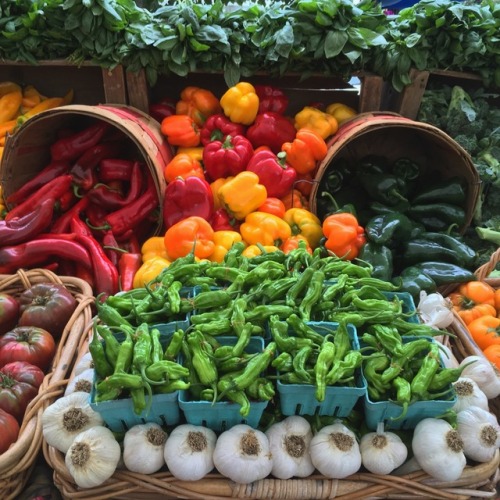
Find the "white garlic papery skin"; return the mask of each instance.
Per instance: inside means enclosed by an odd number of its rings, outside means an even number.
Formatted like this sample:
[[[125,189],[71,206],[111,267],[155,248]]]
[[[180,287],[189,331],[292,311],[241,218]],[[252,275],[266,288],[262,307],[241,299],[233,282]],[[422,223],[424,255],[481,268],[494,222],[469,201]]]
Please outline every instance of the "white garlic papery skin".
[[[492,460],[496,451],[500,446],[500,427],[496,417],[488,411],[477,407],[470,407],[457,414],[457,430],[461,437],[464,443],[464,452],[467,457],[478,462],[488,462]]]
[[[144,424],[139,424],[132,427],[125,433],[123,445],[123,458],[126,468],[133,472],[144,474],[151,474],[158,471],[165,464],[164,457],[164,450],[167,434],[158,424],[152,422]]]
[[[78,486],[82,488],[90,488],[99,486],[113,475],[117,467],[121,454],[120,446],[114,437],[113,433],[107,428],[102,426],[95,426],[77,435],[65,455],[65,463],[69,472]]]
[[[78,361],[75,365],[73,372],[73,376],[77,376],[78,375],[84,371],[90,368],[94,368],[94,365],[91,353],[90,352],[86,352]]]
[[[479,387],[490,400],[500,395],[500,374],[497,369],[493,366],[491,362],[482,356],[468,356],[461,361],[460,366],[465,366],[465,367],[461,374],[462,377],[470,378],[476,382]]]
[[[71,379],[66,387],[64,394],[66,396],[74,392],[85,392],[89,394],[91,392],[94,379],[94,368],[89,368],[76,375]]]
[[[64,453],[66,453],[74,439],[78,434],[90,428],[103,425],[103,419],[100,414],[92,409],[89,403],[90,395],[85,392],[73,392],[67,396],[61,397],[45,409],[42,415],[42,429],[44,438],[49,445]]]
[[[194,481],[202,479],[207,474],[214,469],[213,454],[217,440],[217,437],[214,431],[205,427],[188,424],[183,424],[176,427],[169,435],[164,450],[164,458],[168,468],[172,475],[181,480],[190,481]]]
[[[488,404],[488,400],[486,396],[481,390],[474,380],[466,377],[460,377],[457,381],[452,384],[457,396],[457,401],[451,409],[457,413],[472,406],[476,406],[488,411],[489,407]]]
[[[294,477],[307,477],[313,473],[315,468],[311,461],[309,450],[310,443],[312,439],[312,433],[310,424],[304,417],[298,416],[289,416],[280,422],[274,423],[265,433],[269,440],[270,448],[273,460],[272,476],[281,479],[288,479]]]

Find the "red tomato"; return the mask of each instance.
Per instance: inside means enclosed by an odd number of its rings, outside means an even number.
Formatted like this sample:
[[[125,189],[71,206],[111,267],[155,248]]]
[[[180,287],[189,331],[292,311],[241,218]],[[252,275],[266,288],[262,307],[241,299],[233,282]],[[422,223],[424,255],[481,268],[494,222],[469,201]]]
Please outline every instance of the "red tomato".
[[[34,326],[42,328],[51,333],[54,338],[58,338],[62,333],[71,316],[76,308],[77,302],[71,293],[62,285],[51,283],[38,283],[25,290],[19,297],[21,316],[18,323],[19,326]]]
[[[47,331],[38,327],[27,326],[25,327],[17,327],[8,332],[0,338],[0,368],[8,363],[15,361],[26,361],[37,366],[45,371],[50,365],[56,349],[56,344],[51,334]]]
[[[19,303],[16,298],[8,294],[0,293],[0,336],[15,327],[18,321],[20,312],[20,308]]]
[[[0,369],[0,408],[15,417],[19,422],[22,421],[26,408],[30,402],[38,393],[39,388],[42,383],[44,378],[44,374],[42,370],[36,366],[26,362],[20,361],[9,363]]]
[[[0,455],[6,451],[7,451],[11,444],[13,444],[17,440],[20,428],[18,423],[16,419],[11,415],[5,411],[0,408],[0,429],[2,430],[0,433]]]

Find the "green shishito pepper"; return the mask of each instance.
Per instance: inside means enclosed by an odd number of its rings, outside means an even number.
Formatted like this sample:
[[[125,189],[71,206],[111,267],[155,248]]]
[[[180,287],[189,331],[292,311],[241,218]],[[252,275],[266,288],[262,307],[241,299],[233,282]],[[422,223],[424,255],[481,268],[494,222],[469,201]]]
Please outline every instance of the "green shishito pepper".
[[[358,257],[360,261],[365,262],[371,266],[372,270],[372,277],[385,281],[389,281],[392,277],[393,273],[393,255],[391,250],[387,246],[371,242],[367,242],[362,248]]]

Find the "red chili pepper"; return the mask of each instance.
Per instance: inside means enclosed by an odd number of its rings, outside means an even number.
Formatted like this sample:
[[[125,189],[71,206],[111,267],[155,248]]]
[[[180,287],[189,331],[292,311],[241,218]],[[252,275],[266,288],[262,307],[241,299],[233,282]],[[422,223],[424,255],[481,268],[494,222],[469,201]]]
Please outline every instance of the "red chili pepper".
[[[108,183],[117,180],[129,181],[131,176],[134,163],[133,161],[124,159],[107,158],[102,160],[99,164],[97,174],[99,182]]]
[[[80,234],[75,234],[76,241],[82,245],[89,253],[92,264],[95,290],[97,294],[113,295],[119,291],[118,273],[117,269],[108,258],[100,244],[93,236],[88,236]]]
[[[74,134],[56,141],[50,148],[51,156],[53,160],[60,160],[73,161],[80,157],[85,152],[100,142],[107,130],[110,129],[111,125],[103,121],[99,121],[94,124],[89,126],[82,130]]]
[[[230,230],[231,231],[238,231],[241,224],[241,222],[236,219],[229,214],[224,208],[219,208],[221,209],[216,210],[212,218],[211,225],[214,231]]]
[[[268,85],[255,85],[255,91],[259,98],[259,108],[258,113],[270,112],[274,112],[282,115],[285,114],[289,101],[289,99],[281,89]]]
[[[123,143],[116,141],[110,142],[101,142],[88,149],[80,156],[71,169],[70,172],[73,176],[74,182],[84,190],[89,190],[97,181],[96,168],[102,160],[108,157],[117,155],[123,148]]]
[[[141,266],[142,264],[142,257],[141,253],[123,253],[120,258],[119,262],[119,266],[120,286],[121,291],[127,291],[132,289],[135,275]]]
[[[72,189],[63,194],[56,202],[56,208],[58,212],[65,212],[69,210],[79,199],[76,195],[74,189]]]
[[[118,266],[121,255],[125,252],[122,252],[116,239],[111,230],[109,230],[104,233],[102,240],[102,247],[110,261],[116,266]]]
[[[286,153],[279,153],[277,155],[271,151],[262,150],[255,153],[247,165],[247,170],[253,172],[259,176],[259,183],[266,187],[268,197],[282,198],[291,191],[293,183],[295,182],[297,175],[296,170],[289,166],[286,162]]]
[[[215,114],[208,117],[200,131],[200,136],[201,142],[204,146],[213,141],[224,141],[227,136],[245,135],[246,129],[244,125],[233,122],[223,114]]]
[[[296,130],[293,123],[289,118],[274,112],[266,112],[258,114],[253,124],[248,128],[246,136],[255,149],[261,146],[267,146],[276,154],[280,153],[283,142],[292,142],[296,134]]]
[[[109,214],[104,217],[104,227],[111,230],[116,237],[119,237],[127,231],[135,227],[150,216],[153,211],[158,208],[159,203],[155,185],[152,176],[148,174],[147,179],[147,187],[144,193],[139,197],[128,205]]]
[[[8,212],[4,220],[12,220],[13,218],[20,217],[32,211],[33,207],[40,203],[47,198],[51,198],[55,200],[59,199],[65,192],[69,190],[72,182],[72,175],[61,175],[50,181],[27,198],[20,204]]]
[[[130,229],[123,234],[116,238],[120,247],[127,251],[129,253],[141,253],[141,245],[137,236],[137,231]]]
[[[135,162],[130,179],[130,185],[129,190],[126,196],[104,184],[96,184],[87,194],[87,195],[92,203],[100,205],[109,211],[113,211],[125,206],[137,199],[140,194],[142,189],[143,173],[143,165],[139,162]]]
[[[76,234],[93,237],[92,233],[90,229],[84,221],[83,222],[77,214],[74,214],[70,222],[70,227],[71,233]]]
[[[172,99],[168,98],[164,98],[158,102],[152,103],[149,107],[149,115],[153,117],[157,122],[161,123],[164,118],[168,116],[176,115],[176,101]]]
[[[32,207],[32,211],[21,217],[8,220],[0,220],[0,241],[2,246],[18,244],[27,241],[43,231],[50,225],[54,209],[54,200],[50,198],[44,200],[38,205]]]
[[[70,228],[71,221],[74,216],[78,216],[84,211],[85,211],[89,203],[88,197],[82,197],[76,204],[54,221],[50,229],[51,233],[57,234],[69,232]]]
[[[196,177],[187,177],[186,179],[178,178],[168,184],[165,191],[163,207],[163,219],[166,230],[178,222],[190,216],[198,216],[210,222],[214,211],[214,203],[213,194],[209,183],[203,179]]]
[[[227,135],[223,142],[215,140],[209,143],[203,148],[203,163],[206,175],[211,181],[236,175],[245,170],[247,164],[253,154],[253,150],[252,143],[242,135],[232,136]]]
[[[7,274],[11,274],[21,268],[32,268],[45,262],[50,257],[55,257],[78,262],[90,269],[92,264],[89,252],[82,245],[75,241],[65,237],[70,235],[63,235],[62,239],[59,235],[46,234],[17,245],[11,246],[5,246],[0,248],[0,273]]]
[[[85,214],[87,218],[88,225],[93,228],[97,228],[97,230],[102,229],[106,229],[102,226],[105,224],[104,220],[106,216],[107,216],[109,212],[99,205],[93,203],[89,202],[85,211]]]
[[[69,162],[57,161],[52,161],[37,174],[35,176],[25,183],[17,190],[9,195],[6,199],[7,203],[16,205],[21,202],[34,193],[39,189],[57,177],[68,172],[70,168]]]

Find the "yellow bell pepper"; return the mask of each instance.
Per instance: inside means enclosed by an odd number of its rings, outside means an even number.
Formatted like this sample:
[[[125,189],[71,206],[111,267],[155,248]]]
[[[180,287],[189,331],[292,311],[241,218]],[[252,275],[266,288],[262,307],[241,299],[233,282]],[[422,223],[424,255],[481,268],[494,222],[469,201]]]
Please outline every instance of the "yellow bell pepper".
[[[334,117],[316,108],[308,106],[306,106],[295,115],[295,128],[298,130],[302,128],[307,128],[313,130],[324,139],[326,139],[337,132],[338,128],[338,122]]]
[[[4,123],[15,118],[18,114],[21,105],[22,99],[22,92],[19,86],[18,89],[4,95],[0,99],[0,123]]]
[[[143,263],[151,259],[156,257],[160,257],[168,260],[168,256],[165,245],[163,236],[154,236],[147,239],[143,244],[141,248],[142,257]]]
[[[203,154],[203,147],[178,147],[176,153],[177,154],[186,154],[190,156],[192,158],[200,162],[202,162]]]
[[[267,189],[261,184],[259,184],[259,178],[257,174],[249,171],[243,171],[238,174],[219,188],[218,195],[221,206],[226,209],[228,213],[238,220],[243,220],[249,214],[257,210],[259,206],[263,204],[267,197]]]
[[[311,248],[313,249],[317,248],[323,235],[322,227],[320,219],[314,213],[302,208],[290,208],[285,213],[284,219],[290,227],[292,235],[300,235],[306,238]]]
[[[214,232],[213,240],[215,245],[213,253],[209,256],[209,260],[213,262],[221,263],[230,248],[237,242],[241,242],[242,238],[241,234],[236,231],[223,230]]]
[[[230,177],[217,179],[211,183],[210,182],[210,187],[213,195],[214,203],[214,209],[217,210],[221,208],[222,206],[218,194],[220,189],[224,184],[230,180],[231,180],[235,177]]]
[[[352,117],[356,116],[357,112],[356,110],[342,103],[335,102],[331,104],[326,107],[325,112],[330,115],[334,117],[340,125]]]
[[[225,115],[233,122],[245,125],[249,125],[253,123],[257,115],[259,106],[259,98],[253,85],[247,82],[241,82],[229,88],[220,99],[220,103]]]
[[[257,211],[251,213],[245,218],[245,222],[240,227],[240,232],[245,242],[249,245],[253,245],[259,243],[263,245],[273,245],[278,247],[287,239],[291,236],[291,228],[286,221],[272,214]]]
[[[161,273],[163,269],[167,268],[171,262],[161,257],[153,257],[143,263],[136,273],[134,277],[133,288],[138,288],[145,287],[147,283],[148,283],[155,278]]]
[[[259,247],[258,245],[251,245],[244,249],[241,255],[247,258],[251,258],[262,254],[263,253],[262,248],[264,251],[264,253],[269,253],[281,250],[279,248],[273,245],[267,245]]]

